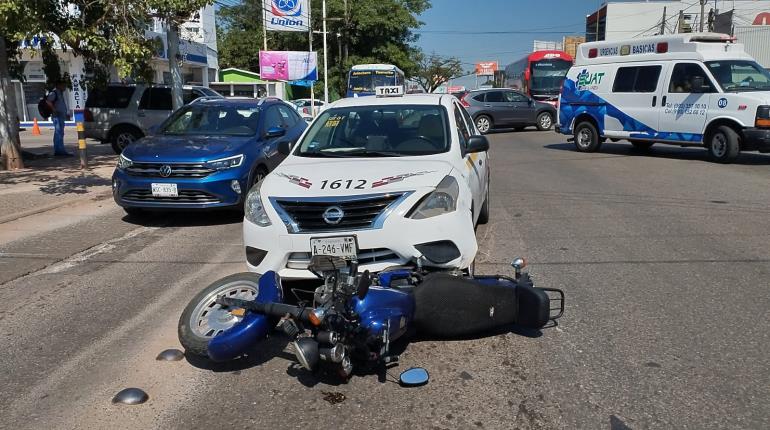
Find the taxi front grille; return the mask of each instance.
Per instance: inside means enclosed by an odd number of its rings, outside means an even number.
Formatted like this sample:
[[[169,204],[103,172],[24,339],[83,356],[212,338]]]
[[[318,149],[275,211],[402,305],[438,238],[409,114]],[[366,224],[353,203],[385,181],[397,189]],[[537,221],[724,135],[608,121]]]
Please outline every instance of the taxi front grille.
[[[279,214],[291,233],[306,233],[356,230],[380,228],[382,223],[389,212],[394,207],[410,193],[389,193],[385,194],[379,194],[331,198],[271,198],[274,207]],[[341,218],[330,220],[324,216],[332,207],[342,212]]]

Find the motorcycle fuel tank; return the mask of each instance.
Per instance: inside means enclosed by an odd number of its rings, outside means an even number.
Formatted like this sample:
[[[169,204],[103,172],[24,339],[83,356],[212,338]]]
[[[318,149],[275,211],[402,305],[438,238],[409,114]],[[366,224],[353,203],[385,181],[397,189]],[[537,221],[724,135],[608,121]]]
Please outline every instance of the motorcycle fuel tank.
[[[258,342],[262,340],[277,323],[277,318],[247,311],[242,320],[229,329],[209,341],[208,348],[208,356],[215,361],[226,361],[234,359],[244,354]],[[258,293],[255,301],[262,303],[273,302],[281,303],[283,299],[280,278],[276,272],[268,271],[260,277],[258,285]]]
[[[368,292],[363,299],[353,298],[353,308],[360,317],[361,325],[368,330],[372,336],[380,337],[385,329],[390,325],[389,340],[393,341],[404,334],[411,323],[414,316],[414,301],[412,295],[392,288],[374,287],[369,288]]]

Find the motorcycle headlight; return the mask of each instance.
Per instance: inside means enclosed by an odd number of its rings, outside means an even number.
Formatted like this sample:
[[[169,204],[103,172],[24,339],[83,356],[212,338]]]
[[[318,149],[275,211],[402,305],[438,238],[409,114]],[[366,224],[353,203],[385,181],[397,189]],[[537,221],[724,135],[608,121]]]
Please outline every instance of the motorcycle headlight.
[[[125,169],[133,165],[133,161],[121,154],[120,153],[117,163],[117,169],[121,169],[119,170]]]
[[[207,167],[216,170],[223,170],[231,168],[240,166],[243,161],[243,154],[234,156],[215,160],[209,161],[205,163]]]
[[[254,185],[247,195],[244,208],[244,215],[247,220],[259,226],[269,226],[271,223],[261,198],[260,192],[262,181],[261,181]]]
[[[457,206],[457,202],[459,195],[459,187],[455,178],[451,176],[446,176],[439,184],[434,191],[429,194],[419,201],[415,207],[413,208],[408,216],[413,219],[424,219],[455,211]]]

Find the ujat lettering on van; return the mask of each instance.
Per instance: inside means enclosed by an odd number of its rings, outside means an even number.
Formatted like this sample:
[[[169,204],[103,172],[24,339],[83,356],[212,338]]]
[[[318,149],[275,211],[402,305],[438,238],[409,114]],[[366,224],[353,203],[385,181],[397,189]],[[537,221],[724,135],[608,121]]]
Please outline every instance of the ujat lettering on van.
[[[588,73],[588,70],[583,70],[577,77],[577,82],[578,88],[584,88],[593,85],[598,85],[601,83],[602,79],[605,74],[604,72]]]

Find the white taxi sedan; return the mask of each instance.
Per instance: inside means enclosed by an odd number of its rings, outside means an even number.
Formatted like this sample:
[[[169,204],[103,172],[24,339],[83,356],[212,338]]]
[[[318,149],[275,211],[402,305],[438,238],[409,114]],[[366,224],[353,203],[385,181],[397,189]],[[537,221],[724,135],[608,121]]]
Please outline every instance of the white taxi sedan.
[[[348,98],[335,102],[322,112],[291,149],[288,143],[279,144],[280,151],[290,153],[278,167],[250,190],[245,203],[244,238],[249,269],[257,274],[272,270],[289,279],[316,278],[306,269],[313,254],[357,257],[361,270],[376,272],[391,266],[419,262],[424,266],[448,269],[471,269],[477,250],[474,228],[477,223],[486,223],[489,215],[489,186],[488,141],[476,129],[469,115],[453,95],[417,94],[385,97]]]

